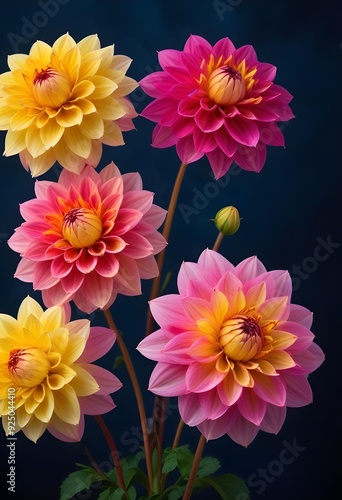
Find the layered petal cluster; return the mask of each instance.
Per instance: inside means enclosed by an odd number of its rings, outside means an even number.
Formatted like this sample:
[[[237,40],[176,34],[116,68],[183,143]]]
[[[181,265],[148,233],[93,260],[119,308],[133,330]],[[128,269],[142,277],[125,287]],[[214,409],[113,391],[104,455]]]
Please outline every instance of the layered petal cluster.
[[[69,442],[81,440],[84,430],[84,414],[96,415],[105,413],[116,407],[110,395],[123,385],[113,373],[91,363],[106,354],[115,342],[115,334],[111,329],[100,327],[90,327],[90,321],[83,319],[70,322],[70,313],[66,312],[66,308],[55,306],[44,311],[34,299],[28,297],[20,304],[17,319],[5,314],[0,314],[0,414],[5,432],[12,434],[21,430],[31,440],[36,442],[46,429],[57,438]]]
[[[153,204],[153,193],[142,189],[142,180],[138,173],[122,174],[112,162],[99,172],[87,165],[79,175],[65,170],[61,172],[58,182],[36,181],[35,186],[36,197],[20,205],[20,210],[25,221],[15,232],[9,240],[9,246],[22,256],[14,276],[26,282],[32,282],[35,290],[42,290],[43,299],[46,306],[59,305],[72,300],[80,310],[90,313],[98,308],[106,309],[113,303],[118,293],[126,295],[137,295],[141,293],[141,278],[148,279],[158,275],[158,267],[154,256],[165,247],[166,241],[157,230],[164,220],[167,211]]]
[[[323,362],[324,354],[318,345],[313,342],[314,335],[310,330],[312,319],[312,313],[302,306],[291,304],[291,280],[288,272],[278,270],[267,272],[262,263],[255,257],[248,258],[235,267],[221,255],[211,250],[204,250],[197,263],[185,262],[181,267],[178,277],[179,294],[161,296],[150,302],[151,313],[161,328],[148,336],[139,344],[138,349],[144,356],[158,362],[151,376],[149,389],[158,395],[179,397],[179,410],[182,418],[189,426],[197,426],[207,439],[214,439],[226,434],[239,444],[246,446],[253,440],[259,430],[277,434],[283,424],[287,407],[300,407],[312,402],[312,393],[307,376]]]
[[[0,75],[0,130],[7,130],[4,155],[10,156],[18,153],[25,168],[30,169],[32,176],[38,176],[44,173],[57,161],[66,169],[79,173],[85,162],[94,166],[98,165],[102,152],[102,143],[112,146],[123,145],[122,131],[134,129],[132,120],[136,115],[133,105],[126,96],[137,87],[137,82],[125,75],[132,60],[122,55],[114,55],[114,45],[102,48],[97,35],[90,35],[77,43],[68,33],[56,40],[52,46],[40,40],[34,43],[28,55],[16,54],[9,56],[8,61],[10,71]]]
[[[187,41],[183,51],[171,50],[163,50],[158,53],[159,63],[162,69],[147,76],[140,81],[140,85],[147,94],[156,99],[143,110],[142,115],[157,124],[153,132],[153,146],[160,148],[176,145],[178,156],[186,164],[191,163],[206,155],[216,178],[220,178],[227,172],[233,161],[246,170],[259,172],[264,165],[266,158],[266,145],[284,146],[283,135],[276,123],[294,118],[288,104],[293,98],[284,88],[273,83],[277,68],[270,64],[259,62],[252,46],[242,46],[237,50],[229,38],[220,39],[214,46],[201,37],[192,34]]]

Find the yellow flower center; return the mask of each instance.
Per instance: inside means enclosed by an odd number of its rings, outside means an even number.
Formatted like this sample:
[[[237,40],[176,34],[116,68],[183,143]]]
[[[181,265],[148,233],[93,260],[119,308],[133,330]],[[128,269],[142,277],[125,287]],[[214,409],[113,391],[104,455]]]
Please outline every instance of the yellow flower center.
[[[46,378],[50,370],[51,366],[48,360],[46,353],[40,349],[36,348],[28,348],[26,349],[21,349],[11,350],[8,362],[8,370],[13,381],[17,384],[24,387],[34,387],[40,385]]]
[[[35,99],[38,104],[43,107],[47,107],[58,108],[69,100],[71,92],[71,83],[67,77],[63,73],[52,68],[47,68],[39,71],[37,69],[34,74],[32,91]]]
[[[240,72],[233,68],[225,65],[213,71],[208,78],[208,94],[211,100],[220,105],[229,105],[234,104],[240,101],[244,98],[246,91],[246,87],[245,82]]]
[[[219,342],[225,354],[229,359],[237,361],[248,361],[253,358],[259,353],[263,346],[263,333],[258,323],[254,318],[247,316],[240,315],[229,319],[223,323],[219,335]]]
[[[100,239],[102,232],[102,222],[99,216],[92,209],[86,208],[74,208],[67,213],[63,218],[61,228],[63,237],[75,248],[88,248]]]

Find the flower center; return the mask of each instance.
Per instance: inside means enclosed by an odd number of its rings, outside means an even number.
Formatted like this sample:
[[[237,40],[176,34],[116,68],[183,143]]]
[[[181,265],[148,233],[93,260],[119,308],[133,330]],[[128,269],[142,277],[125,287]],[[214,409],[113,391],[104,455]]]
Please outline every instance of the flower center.
[[[233,68],[228,66],[222,66],[211,73],[208,79],[208,94],[211,100],[220,105],[229,105],[234,104],[240,101],[244,98],[246,90],[245,82],[240,72]]]
[[[34,387],[41,384],[47,376],[51,367],[46,354],[41,349],[35,348],[29,348],[25,349],[18,349],[10,351],[10,356],[7,364],[10,376],[15,383],[21,386],[28,387]]]
[[[35,99],[40,106],[47,107],[58,108],[69,100],[71,89],[71,83],[64,73],[58,71],[53,68],[48,67],[39,71],[36,69],[34,73],[32,90]]]
[[[224,352],[230,359],[238,361],[248,361],[257,355],[263,346],[263,334],[259,325],[256,320],[251,317],[242,315],[240,316],[236,316],[224,322],[219,333],[219,342]]]
[[[74,208],[64,215],[61,228],[64,239],[68,241],[74,248],[88,248],[100,239],[102,232],[102,222],[100,218],[92,209],[84,208]]]

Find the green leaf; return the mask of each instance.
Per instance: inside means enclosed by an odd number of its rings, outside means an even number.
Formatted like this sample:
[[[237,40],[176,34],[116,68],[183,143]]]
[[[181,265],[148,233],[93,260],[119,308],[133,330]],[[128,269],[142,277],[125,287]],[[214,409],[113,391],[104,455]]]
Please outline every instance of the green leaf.
[[[98,498],[98,500],[120,500],[124,498],[124,496],[125,492],[120,488],[116,488],[114,489],[110,487],[102,491]]]
[[[133,479],[140,484],[146,487],[147,481],[146,474],[138,468],[139,463],[144,456],[144,451],[140,450],[136,455],[126,457],[121,460],[121,465],[124,481],[126,487],[127,489],[133,480]],[[117,475],[115,467],[106,474],[109,480],[117,484]]]
[[[189,475],[194,456],[190,449],[188,445],[185,445],[180,447],[172,449],[173,448],[165,448],[163,455],[163,463],[162,472],[165,473],[171,472],[177,468],[179,469],[181,476],[185,478]]]
[[[160,497],[159,495],[160,500],[177,500],[181,498],[182,498],[186,485],[172,485],[164,491],[164,492]]]
[[[209,486],[213,488],[219,493],[222,500],[236,500],[237,498],[240,500],[249,500],[249,490],[246,485],[245,481],[235,475],[227,473],[216,477],[206,477],[196,480],[195,485],[196,489],[204,489]]]
[[[81,464],[75,464],[82,468],[81,470],[71,473],[63,482],[60,488],[60,494],[61,492],[60,500],[67,500],[71,499],[78,493],[86,489],[90,489],[91,484],[96,482],[103,481],[103,477],[99,474],[92,468]]]
[[[123,356],[120,355],[115,358],[115,359],[113,368],[116,369],[126,364],[125,363]]]
[[[199,469],[198,467],[197,477],[200,478],[214,474],[218,470],[219,470],[221,466],[219,460],[215,458],[211,457],[203,457],[200,462]]]

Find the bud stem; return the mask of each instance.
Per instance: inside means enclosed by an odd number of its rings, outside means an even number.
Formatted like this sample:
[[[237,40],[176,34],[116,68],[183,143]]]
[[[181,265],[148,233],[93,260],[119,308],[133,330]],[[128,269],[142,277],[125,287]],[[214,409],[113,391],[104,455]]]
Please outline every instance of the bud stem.
[[[212,250],[217,252],[223,239],[225,235],[221,232],[220,231],[217,237],[213,247]]]

